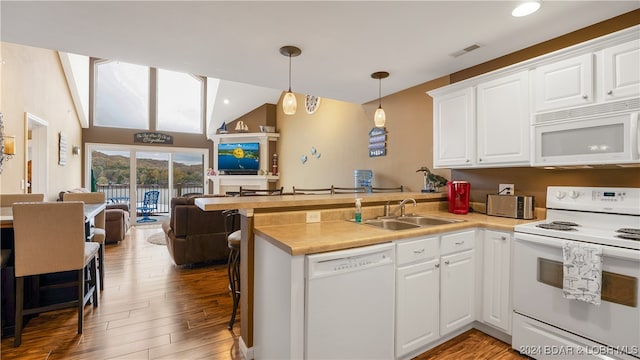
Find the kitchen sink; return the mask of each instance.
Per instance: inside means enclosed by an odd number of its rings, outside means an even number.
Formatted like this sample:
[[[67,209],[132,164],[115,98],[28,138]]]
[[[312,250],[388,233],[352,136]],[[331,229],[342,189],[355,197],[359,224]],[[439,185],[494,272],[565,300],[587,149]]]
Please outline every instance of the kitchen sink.
[[[434,217],[418,216],[402,216],[395,219],[397,221],[409,223],[414,224],[421,226],[433,226],[462,222],[466,220],[454,219],[438,218]]]
[[[404,222],[392,219],[375,219],[373,220],[366,220],[362,223],[369,225],[389,230],[399,230],[414,229],[422,226],[415,224],[407,222]]]

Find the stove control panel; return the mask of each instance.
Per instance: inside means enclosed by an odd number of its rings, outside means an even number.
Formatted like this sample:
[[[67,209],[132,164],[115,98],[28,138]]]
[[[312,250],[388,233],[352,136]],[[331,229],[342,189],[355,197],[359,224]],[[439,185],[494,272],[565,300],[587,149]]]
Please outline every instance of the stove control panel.
[[[547,187],[547,208],[556,209],[576,210],[609,213],[615,213],[635,215],[640,215],[640,188],[623,188],[589,187],[554,186]]]

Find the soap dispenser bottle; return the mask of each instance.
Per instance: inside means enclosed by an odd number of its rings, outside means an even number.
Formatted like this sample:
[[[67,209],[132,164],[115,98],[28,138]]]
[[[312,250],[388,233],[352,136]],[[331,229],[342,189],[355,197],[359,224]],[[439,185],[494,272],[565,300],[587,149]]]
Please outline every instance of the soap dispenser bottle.
[[[362,222],[361,207],[361,198],[356,198],[355,201],[355,221],[356,223],[360,223]]]

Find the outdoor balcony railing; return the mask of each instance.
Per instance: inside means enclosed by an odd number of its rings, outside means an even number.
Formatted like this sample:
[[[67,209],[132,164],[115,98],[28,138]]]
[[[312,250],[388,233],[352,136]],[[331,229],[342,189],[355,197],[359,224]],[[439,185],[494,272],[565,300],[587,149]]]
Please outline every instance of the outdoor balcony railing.
[[[202,184],[194,184],[187,183],[183,184],[176,184],[170,192],[167,184],[136,184],[136,198],[139,203],[144,197],[145,192],[152,190],[159,190],[158,207],[158,213],[169,213],[170,201],[172,197],[195,193],[204,193],[204,188]],[[130,203],[130,184],[113,184],[103,185],[97,184],[97,191],[104,192],[108,202],[115,203]],[[130,204],[129,207],[132,208],[136,207]]]

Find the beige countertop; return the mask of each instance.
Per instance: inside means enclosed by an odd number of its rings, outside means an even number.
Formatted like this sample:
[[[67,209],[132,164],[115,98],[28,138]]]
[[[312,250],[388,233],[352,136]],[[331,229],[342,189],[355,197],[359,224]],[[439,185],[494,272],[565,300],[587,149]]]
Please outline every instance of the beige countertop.
[[[300,255],[339,250],[376,244],[396,240],[477,227],[482,227],[505,231],[512,231],[515,225],[536,221],[541,219],[523,220],[489,216],[483,214],[473,213],[462,215],[457,215],[442,211],[431,211],[429,212],[421,212],[419,215],[465,220],[464,222],[398,231],[381,229],[373,226],[343,220],[325,221],[318,223],[303,224],[269,225],[258,226],[254,230],[256,234],[263,237],[291,255]]]
[[[390,201],[399,201],[409,197],[419,201],[447,200],[447,193],[393,192],[395,193],[364,193],[321,195],[296,195],[262,196],[228,197],[196,198],[195,205],[205,211],[209,211],[233,209],[270,209],[303,207],[353,205],[355,198],[362,198],[363,205],[370,203],[374,203]]]

